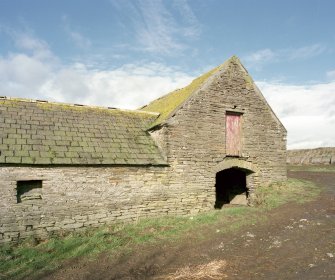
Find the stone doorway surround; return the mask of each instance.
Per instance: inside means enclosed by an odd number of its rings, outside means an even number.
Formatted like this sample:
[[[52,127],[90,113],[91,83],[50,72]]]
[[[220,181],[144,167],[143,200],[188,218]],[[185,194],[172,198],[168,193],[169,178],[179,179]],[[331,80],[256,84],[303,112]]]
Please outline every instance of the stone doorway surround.
[[[254,189],[255,180],[258,175],[259,171],[256,165],[244,159],[238,158],[225,158],[222,162],[218,163],[212,170],[213,174],[217,174],[221,171],[231,169],[238,169],[244,171],[246,176],[246,189],[248,193],[248,196],[246,202],[244,203],[242,198],[237,196],[235,201],[231,200],[230,204],[243,204],[252,205],[252,201]],[[216,207],[216,205],[215,204],[215,208],[222,208],[220,207]],[[216,176],[214,178],[216,181]],[[215,194],[216,196],[216,191]]]

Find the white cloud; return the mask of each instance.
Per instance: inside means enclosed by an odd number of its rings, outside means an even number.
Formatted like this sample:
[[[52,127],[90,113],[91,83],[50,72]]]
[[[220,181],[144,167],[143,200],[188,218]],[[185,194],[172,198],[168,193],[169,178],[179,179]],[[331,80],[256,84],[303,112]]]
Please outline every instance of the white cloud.
[[[146,104],[150,101],[166,93],[189,83],[193,77],[161,64],[156,63],[140,64],[127,64],[112,70],[103,70],[95,69],[84,64],[79,63],[68,65],[61,64],[55,56],[51,52],[47,45],[33,37],[27,35],[23,40],[19,40],[20,49],[26,49],[26,53],[12,53],[0,58],[0,96],[6,96],[50,100],[64,102],[94,105],[108,106],[133,109]],[[31,48],[35,49],[33,53],[27,53]],[[42,55],[47,52],[48,56]]]
[[[264,95],[269,103],[283,123],[288,131],[288,148],[310,148],[322,146],[335,146],[335,82],[330,83],[310,85],[304,86],[279,84],[264,82],[257,82]]]
[[[77,47],[85,49],[90,48],[92,44],[91,40],[79,32],[74,30],[74,28],[70,25],[69,18],[68,16],[64,15],[62,18],[63,25],[65,30],[69,37],[72,41]]]
[[[290,61],[297,60],[306,59],[320,55],[324,53],[328,49],[324,45],[320,44],[314,44],[312,45],[304,46],[297,48],[289,48],[273,50],[269,49],[269,48],[258,50],[245,56],[244,59],[247,63],[250,63],[250,67],[256,68],[260,69],[262,65],[275,62],[282,61]]]
[[[0,56],[0,95],[5,96],[23,96],[37,94],[40,84],[49,79],[52,72],[58,64],[58,60],[51,52],[47,43],[26,33],[18,33],[11,30],[7,32],[14,41],[16,47],[21,51],[17,53],[10,53],[6,56]]]
[[[138,21],[136,24],[137,34],[137,38],[140,43],[147,51],[160,53],[164,54],[168,54],[174,50],[180,50],[184,48],[183,44],[177,41],[174,37],[175,29],[176,31],[175,23],[172,16],[165,7],[162,1],[139,1],[139,11],[143,21]]]
[[[281,56],[285,58],[286,56],[289,60],[304,59],[317,56],[325,52],[326,51],[326,47],[320,44],[312,44],[314,45],[305,46],[295,49],[293,49],[293,48],[280,51],[281,52]]]
[[[89,104],[134,109],[144,105],[163,94],[188,84],[193,78],[184,73],[177,72],[172,69],[159,64],[152,63],[143,66],[129,64],[114,70],[107,71],[91,70],[87,69],[83,64],[80,69],[73,66],[65,68],[55,74],[54,79],[50,80],[45,84],[43,89],[51,96],[55,97],[59,100],[72,103]]]
[[[2,94],[8,92],[12,86],[16,85],[18,86],[27,87],[31,89],[36,89],[35,86],[46,79],[47,79],[51,69],[49,65],[33,57],[23,54],[10,55],[10,56],[6,58],[0,58],[0,79],[1,83],[0,88],[2,88]]]
[[[83,48],[87,48],[91,47],[92,43],[91,42],[88,38],[84,37],[83,35],[77,32],[68,30],[70,37],[77,47]]]
[[[35,38],[30,35],[23,33],[16,33],[15,35],[13,34],[16,46],[21,49],[26,50],[37,52],[43,52],[48,50],[48,44],[45,42],[39,39]]]
[[[335,80],[335,70],[331,70],[333,71],[328,71],[326,74],[329,79]]]
[[[201,26],[197,18],[189,4],[187,0],[174,0],[174,5],[177,9],[177,10],[180,15],[181,19],[185,21],[185,24],[182,29],[183,31],[183,35],[187,37],[193,38],[197,38],[201,33]]]
[[[49,48],[49,45],[44,41],[32,35],[31,32],[19,32],[9,28],[3,27],[5,26],[0,26],[1,27],[0,31],[2,31],[10,37],[13,41],[16,48],[20,51],[24,53],[27,53],[40,60],[48,60],[55,59],[55,58]]]
[[[274,60],[276,57],[276,55],[272,50],[268,49],[262,49],[250,54],[245,57],[245,60],[249,62],[258,64]]]
[[[143,1],[139,0],[134,2],[122,1],[111,1],[114,7],[119,10],[128,15],[128,18],[120,18],[120,26],[126,29],[130,21],[134,29],[133,33],[136,39],[139,44],[136,48],[140,50],[165,55],[174,55],[189,48],[185,38],[197,39],[201,32],[201,27],[195,15],[186,0],[179,1],[175,1],[173,6],[176,8],[176,11],[172,11],[168,7],[167,2],[160,0],[150,1]]]

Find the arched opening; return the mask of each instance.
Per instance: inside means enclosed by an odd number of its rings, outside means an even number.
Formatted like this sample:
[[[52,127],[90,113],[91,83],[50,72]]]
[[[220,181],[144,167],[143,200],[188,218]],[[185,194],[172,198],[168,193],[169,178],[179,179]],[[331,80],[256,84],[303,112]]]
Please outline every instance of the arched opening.
[[[226,169],[216,173],[216,182],[215,186],[216,194],[215,209],[221,209],[223,205],[228,204],[242,204],[246,205],[247,203],[248,192],[247,185],[247,175],[251,173],[247,170],[239,168],[234,167],[232,168]]]

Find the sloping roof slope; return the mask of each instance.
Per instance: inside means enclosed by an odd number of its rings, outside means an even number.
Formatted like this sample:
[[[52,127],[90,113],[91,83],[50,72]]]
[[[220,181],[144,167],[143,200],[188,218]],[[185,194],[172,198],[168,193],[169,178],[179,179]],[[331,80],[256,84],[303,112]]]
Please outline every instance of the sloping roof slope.
[[[150,128],[157,126],[162,124],[175,114],[175,113],[194,93],[198,91],[211,79],[225,72],[226,73],[231,74],[229,72],[233,65],[238,65],[242,69],[243,77],[245,81],[245,85],[247,89],[253,89],[260,97],[268,107],[274,117],[283,128],[285,130],[286,130],[276,115],[273,111],[247,71],[240,61],[238,57],[234,55],[222,64],[199,77],[193,80],[191,84],[181,89],[176,90],[161,97],[153,101],[147,105],[139,109],[143,111],[157,112],[161,115],[151,124]]]
[[[155,165],[166,164],[162,157],[158,148],[146,130],[151,123],[157,118],[157,114],[147,112],[119,110],[99,107],[77,106],[59,103],[50,103],[19,99],[1,98],[0,103],[0,164],[95,164],[102,164]]]
[[[144,107],[140,108],[140,110],[144,111],[159,112],[160,114],[158,118],[152,123],[151,128],[162,123],[170,117],[184,102],[210,78],[213,74],[217,72],[222,68],[223,68],[225,64],[222,64],[199,77],[192,81],[192,83],[182,89],[178,89],[159,98],[153,101]]]

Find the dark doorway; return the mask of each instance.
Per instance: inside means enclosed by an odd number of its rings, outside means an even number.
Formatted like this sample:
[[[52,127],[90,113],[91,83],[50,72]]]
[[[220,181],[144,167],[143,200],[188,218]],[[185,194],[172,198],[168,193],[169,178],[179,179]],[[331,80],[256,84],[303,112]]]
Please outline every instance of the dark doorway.
[[[216,192],[216,197],[215,208],[220,209],[225,204],[229,204],[233,200],[235,196],[243,194],[247,195],[246,178],[247,173],[245,170],[237,168],[226,169],[221,171],[216,174],[216,186],[215,184]]]

